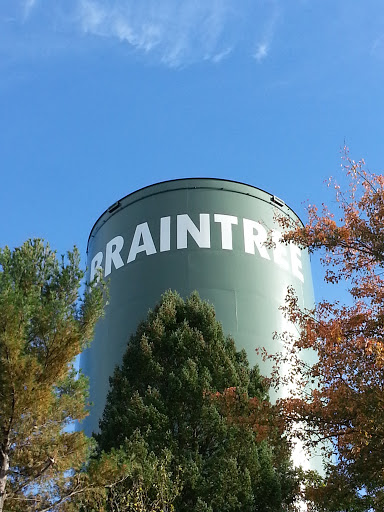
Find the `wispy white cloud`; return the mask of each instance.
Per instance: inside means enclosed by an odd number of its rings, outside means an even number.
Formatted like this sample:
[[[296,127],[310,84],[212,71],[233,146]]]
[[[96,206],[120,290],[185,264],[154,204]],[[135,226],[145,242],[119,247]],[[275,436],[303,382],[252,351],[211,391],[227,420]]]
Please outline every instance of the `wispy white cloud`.
[[[29,17],[32,12],[36,7],[38,2],[38,0],[24,0],[23,11],[23,16],[24,22]]]
[[[276,32],[279,20],[281,17],[281,9],[279,4],[277,0],[270,0],[270,4],[271,8],[270,14],[264,23],[262,36],[256,45],[256,49],[254,53],[253,52],[253,57],[259,62],[263,61],[268,55]]]
[[[73,38],[76,34],[95,37],[101,40],[116,39],[128,45],[133,50],[168,66],[177,67],[200,61],[208,61],[218,63],[229,57],[235,50],[255,57],[259,62],[268,56],[271,48],[276,28],[276,7],[278,0],[107,0],[55,0],[54,4],[49,0],[12,0],[19,4],[24,31],[33,25],[33,30],[49,33],[51,38],[59,26],[61,38],[64,33]],[[86,44],[87,38],[78,38],[78,44]]]
[[[232,52],[232,48],[228,48],[224,50],[211,57],[211,59],[214,63],[218,63],[220,62],[228,56]]]
[[[268,44],[264,42],[265,43],[259,43],[257,47],[256,51],[254,54],[254,58],[258,61],[260,62],[261,61],[268,55],[268,49],[269,51]]]
[[[201,0],[194,2],[183,2],[179,0],[148,1],[140,3],[116,1],[113,5],[107,4],[102,0],[80,0],[77,13],[79,26],[84,33],[111,38],[116,38],[129,44],[135,49],[146,53],[154,52],[161,61],[170,66],[179,66],[195,60],[210,60],[218,62],[230,54],[232,48],[236,41],[227,39],[226,31],[230,16],[233,11],[232,0]]]
[[[384,59],[384,34],[380,34],[374,41],[371,47],[371,53],[372,55],[381,59]]]
[[[35,6],[37,2],[37,0],[25,0],[24,3],[24,8],[27,13],[29,13]]]

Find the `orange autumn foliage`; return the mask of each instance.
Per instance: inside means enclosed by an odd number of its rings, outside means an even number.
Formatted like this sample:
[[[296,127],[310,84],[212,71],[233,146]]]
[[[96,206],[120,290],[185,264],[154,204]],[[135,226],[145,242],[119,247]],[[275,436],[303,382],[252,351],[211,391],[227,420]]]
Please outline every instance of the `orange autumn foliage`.
[[[271,404],[269,400],[262,400],[256,397],[249,397],[247,393],[241,392],[235,387],[229,387],[222,392],[209,393],[210,398],[218,404],[223,416],[225,416],[229,422],[245,428],[250,428],[254,432],[257,443],[267,440],[273,444],[281,444],[281,438],[284,434],[287,426],[285,422],[279,406]]]
[[[313,204],[308,207],[309,220],[305,226],[295,225],[284,238],[286,242],[294,242],[311,252],[320,251],[325,269],[325,281],[348,289],[351,301],[347,306],[333,301],[322,301],[311,311],[301,311],[293,291],[289,289],[284,311],[289,320],[297,325],[299,336],[295,339],[287,335],[281,337],[288,347],[285,356],[274,356],[278,364],[290,358],[293,375],[298,376],[297,396],[281,402],[293,430],[309,447],[326,442],[324,447],[330,457],[327,476],[322,486],[310,490],[311,497],[318,502],[319,510],[384,510],[384,176],[375,174],[366,170],[364,161],[355,162],[351,160],[345,147],[344,168],[350,186],[345,191],[331,179],[336,195],[337,205],[336,211],[330,211],[324,204],[321,213]],[[314,349],[318,359],[313,366],[305,366],[299,358],[304,349]]]

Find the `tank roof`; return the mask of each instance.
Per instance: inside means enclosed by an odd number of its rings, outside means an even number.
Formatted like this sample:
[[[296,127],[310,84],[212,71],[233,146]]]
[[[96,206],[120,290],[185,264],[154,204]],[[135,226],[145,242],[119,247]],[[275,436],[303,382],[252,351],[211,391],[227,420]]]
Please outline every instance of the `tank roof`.
[[[118,200],[105,210],[99,217],[94,224],[89,235],[87,245],[87,252],[91,237],[93,237],[100,227],[112,216],[123,208],[136,202],[148,197],[171,191],[190,189],[209,189],[224,190],[253,197],[260,200],[267,201],[286,215],[293,218],[303,224],[301,220],[291,207],[285,204],[283,200],[272,194],[252,185],[237,181],[219,178],[203,177],[195,177],[193,178],[180,178],[171,180],[167,180],[151,184],[130,193]]]

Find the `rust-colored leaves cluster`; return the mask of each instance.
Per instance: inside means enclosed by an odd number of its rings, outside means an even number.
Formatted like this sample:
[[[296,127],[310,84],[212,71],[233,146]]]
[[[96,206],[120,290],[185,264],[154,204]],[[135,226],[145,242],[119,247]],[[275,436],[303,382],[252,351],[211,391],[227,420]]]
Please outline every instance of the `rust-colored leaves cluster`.
[[[223,392],[209,393],[210,398],[216,402],[223,415],[229,422],[242,427],[252,429],[258,442],[265,440],[278,443],[285,431],[286,425],[279,405],[272,405],[269,400],[263,400],[256,397],[249,397],[247,393],[239,391],[236,387],[231,387],[224,390]]]
[[[304,227],[297,226],[284,237],[286,242],[293,242],[310,251],[320,250],[325,271],[325,281],[343,286],[350,293],[348,305],[325,301],[319,303],[313,311],[301,311],[293,292],[289,290],[284,311],[287,316],[298,327],[299,337],[289,341],[289,354],[294,372],[300,375],[300,386],[296,398],[283,401],[287,419],[306,426],[296,433],[309,445],[326,442],[325,446],[336,455],[327,480],[328,498],[336,488],[348,488],[350,498],[375,500],[384,488],[384,198],[384,176],[366,171],[364,162],[351,161],[345,149],[345,171],[350,183],[346,191],[331,181],[336,193],[337,210],[332,212],[324,205],[321,212],[314,206],[308,207],[309,221]],[[304,349],[311,349],[317,354],[317,362],[311,366],[304,366],[300,360],[300,355]],[[283,355],[276,358],[281,363]]]

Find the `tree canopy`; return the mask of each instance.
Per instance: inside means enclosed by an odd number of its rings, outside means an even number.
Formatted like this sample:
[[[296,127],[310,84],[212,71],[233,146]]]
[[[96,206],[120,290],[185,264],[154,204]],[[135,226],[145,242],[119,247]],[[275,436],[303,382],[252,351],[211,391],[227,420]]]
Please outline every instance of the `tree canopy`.
[[[318,356],[318,362],[311,367],[306,367],[296,357],[293,369],[302,377],[301,391],[296,398],[285,400],[285,410],[288,418],[305,426],[296,432],[310,445],[326,441],[324,447],[330,456],[327,477],[321,484],[309,490],[310,497],[314,499],[320,510],[345,511],[384,510],[384,305],[384,176],[367,171],[363,161],[355,162],[346,153],[345,172],[351,182],[346,190],[331,180],[335,190],[338,208],[331,212],[325,205],[320,213],[315,206],[309,206],[309,220],[305,227],[298,226],[285,237],[286,241],[294,241],[310,251],[322,251],[322,261],[325,267],[325,280],[329,283],[338,283],[349,288],[350,304],[341,304],[337,301],[321,301],[313,311],[300,311],[293,291],[289,292],[285,311],[290,320],[297,323],[301,334],[293,343],[293,356],[297,357],[302,349],[313,348]]]
[[[86,459],[89,449],[89,442],[81,431],[74,431],[70,427],[73,421],[83,419],[86,414],[87,383],[85,378],[76,372],[72,361],[83,349],[92,337],[95,324],[102,313],[104,300],[102,287],[89,287],[82,297],[78,296],[83,273],[80,267],[79,253],[76,248],[60,260],[48,245],[40,239],[26,241],[22,246],[12,250],[6,247],[0,251],[0,498],[0,511],[49,511],[55,503],[58,508],[72,494],[77,492],[73,484],[73,470],[79,469]]]
[[[290,462],[288,445],[278,427],[260,420],[257,429],[255,421],[244,421],[257,410],[272,415],[272,409],[268,405],[267,385],[256,368],[250,368],[244,351],[237,351],[233,339],[224,336],[221,325],[216,319],[213,307],[200,299],[196,292],[184,301],[176,292],[167,292],[130,339],[121,366],[117,367],[110,381],[111,386],[103,416],[100,422],[100,433],[96,435],[101,457],[118,454],[128,457],[140,446],[143,454],[135,457],[141,468],[135,474],[131,471],[119,488],[109,495],[109,510],[167,510],[207,512],[256,511],[284,511],[292,505],[298,485],[298,478]],[[140,461],[148,462],[152,457],[152,465],[163,468],[162,491],[170,490],[167,498],[163,500],[161,509],[152,504],[159,503],[159,485]],[[134,496],[142,501],[135,507]],[[143,503],[143,496],[152,507]]]

